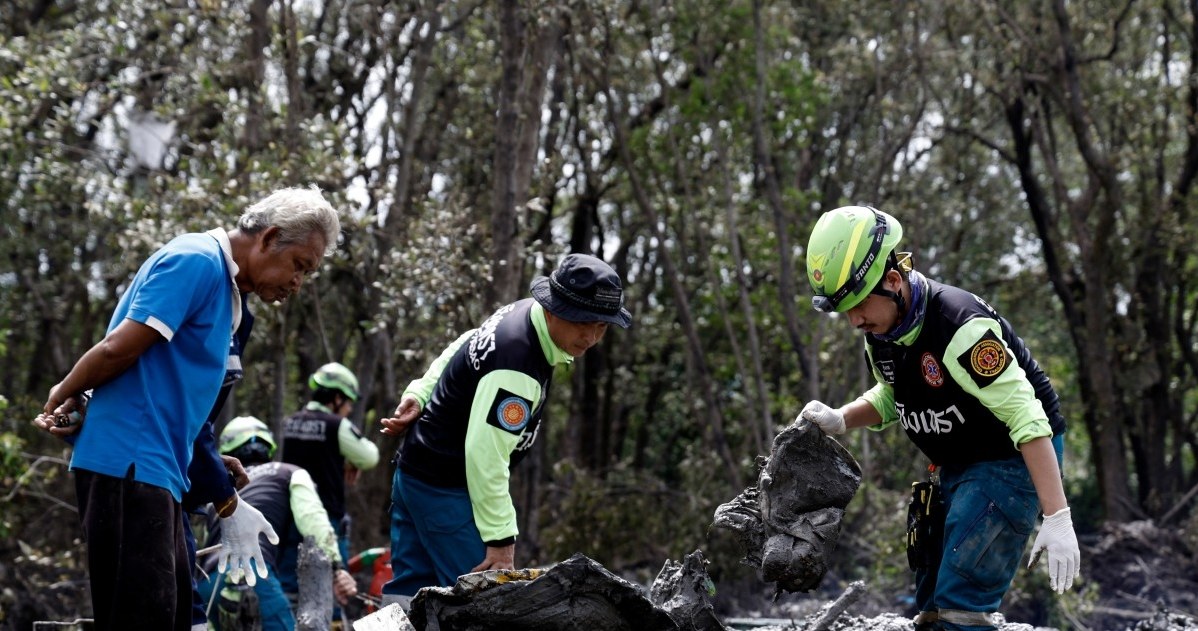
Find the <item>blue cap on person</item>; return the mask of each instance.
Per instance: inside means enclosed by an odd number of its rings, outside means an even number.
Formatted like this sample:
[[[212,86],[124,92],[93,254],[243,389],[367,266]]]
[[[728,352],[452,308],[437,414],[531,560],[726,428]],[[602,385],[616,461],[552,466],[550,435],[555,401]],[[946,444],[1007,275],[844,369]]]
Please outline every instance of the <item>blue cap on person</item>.
[[[590,322],[601,321],[627,328],[631,325],[631,314],[623,305],[623,293],[621,279],[612,267],[600,259],[590,255],[574,253],[566,256],[550,277],[541,276],[534,279],[530,286],[532,297],[553,315],[572,322]]]

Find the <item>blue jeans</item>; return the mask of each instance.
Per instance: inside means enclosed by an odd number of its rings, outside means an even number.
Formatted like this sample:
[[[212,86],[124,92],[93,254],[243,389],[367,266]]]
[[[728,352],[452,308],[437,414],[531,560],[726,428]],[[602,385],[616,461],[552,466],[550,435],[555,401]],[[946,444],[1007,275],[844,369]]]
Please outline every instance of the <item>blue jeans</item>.
[[[941,627],[947,631],[988,631],[996,628],[992,625],[959,624],[943,618],[951,611],[990,613],[996,612],[1017,571],[1028,539],[1034,530],[1040,510],[1037,495],[1022,455],[1005,460],[980,462],[960,467],[944,467],[940,473],[946,513],[943,556],[938,568],[916,571],[916,600],[921,611],[942,611]],[[1055,436],[1053,440],[1059,466],[1062,462],[1063,436]]]
[[[413,596],[423,586],[452,586],[459,576],[468,573],[486,558],[486,549],[475,523],[468,490],[464,488],[446,488],[429,485],[405,474],[397,467],[393,480],[391,516],[391,563],[393,578],[383,586],[383,594]]]
[[[269,576],[265,579],[258,577],[253,589],[258,599],[259,617],[263,631],[293,631],[296,623],[290,604],[280,584],[277,571],[274,567],[269,567]],[[225,586],[225,574],[215,573],[198,583],[198,591],[206,606],[212,597],[214,585]],[[220,631],[219,616],[216,608],[220,602],[215,602],[207,617],[214,628]],[[221,597],[217,594],[217,601]]]

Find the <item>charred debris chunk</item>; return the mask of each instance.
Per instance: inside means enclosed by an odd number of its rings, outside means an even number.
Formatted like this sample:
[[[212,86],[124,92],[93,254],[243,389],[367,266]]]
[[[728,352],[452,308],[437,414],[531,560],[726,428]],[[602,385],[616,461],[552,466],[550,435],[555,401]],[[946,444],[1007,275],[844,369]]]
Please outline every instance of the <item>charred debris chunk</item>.
[[[425,630],[484,631],[514,629],[529,631],[564,631],[577,629],[647,631],[724,631],[709,602],[715,588],[705,569],[706,561],[697,550],[679,564],[668,560],[647,594],[644,588],[619,577],[588,557],[578,554],[549,568],[483,572],[462,576],[453,587],[422,589],[411,602],[410,619],[415,628]]]
[[[817,587],[828,570],[828,559],[836,547],[845,508],[861,483],[861,468],[851,454],[811,423],[793,424],[775,437],[770,454],[763,465],[756,484],[716,510],[713,526],[732,531],[744,550],[743,562],[759,569],[765,581],[775,583],[779,591],[808,592]]]

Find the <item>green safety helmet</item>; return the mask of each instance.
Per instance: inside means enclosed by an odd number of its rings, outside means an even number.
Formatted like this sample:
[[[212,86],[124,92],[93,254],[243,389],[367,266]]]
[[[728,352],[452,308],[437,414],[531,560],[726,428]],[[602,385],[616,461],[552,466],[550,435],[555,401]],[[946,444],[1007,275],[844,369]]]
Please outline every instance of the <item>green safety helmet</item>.
[[[815,294],[812,299],[813,308],[823,312],[845,312],[860,304],[872,291],[885,273],[887,265],[903,235],[902,225],[888,214],[867,206],[844,206],[825,213],[818,220],[811,234],[806,254],[808,280]]]
[[[240,416],[232,419],[221,432],[219,439],[219,453],[229,455],[256,439],[262,442],[267,447],[264,460],[269,460],[274,454],[276,447],[276,443],[270,429],[264,422],[253,416]]]
[[[352,401],[356,401],[358,397],[358,380],[352,372],[340,363],[333,362],[324,365],[311,375],[309,382],[310,389],[315,390],[325,388],[339,391]]]

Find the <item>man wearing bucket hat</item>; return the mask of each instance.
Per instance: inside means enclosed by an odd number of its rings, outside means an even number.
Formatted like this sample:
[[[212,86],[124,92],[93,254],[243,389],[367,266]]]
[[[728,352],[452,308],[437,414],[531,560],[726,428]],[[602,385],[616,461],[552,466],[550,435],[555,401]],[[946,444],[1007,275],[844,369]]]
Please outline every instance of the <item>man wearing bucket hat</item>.
[[[928,279],[912,268],[909,253],[895,253],[904,231],[895,217],[867,206],[846,206],[823,214],[812,231],[806,256],[814,307],[824,313],[839,313],[864,334],[866,356],[877,385],[840,409],[810,400],[795,420],[812,422],[828,434],[843,434],[849,428],[899,425],[931,462],[932,479],[914,484],[908,523],[908,561],[915,573],[916,601],[921,613],[915,619],[916,631],[988,631],[996,628],[991,618],[1010,586],[1039,513],[1046,515],[1032,546],[1031,567],[1043,554],[1053,590],[1067,591],[1079,574],[1080,554],[1060,476],[1066,422],[1052,384],[1007,320],[979,297],[967,291]]]
[[[432,363],[424,375],[408,384],[392,417],[380,420],[385,434],[405,434],[397,456],[392,493],[391,555],[393,578],[383,587],[384,602],[398,602],[407,608],[413,595],[424,586],[451,586],[459,575],[490,569],[515,568],[516,512],[508,489],[509,469],[526,455],[536,439],[554,368],[578,358],[602,339],[609,325],[628,328],[632,318],[623,305],[622,281],[613,269],[599,258],[583,254],[569,254],[550,277],[538,277],[531,283],[531,297],[501,307],[478,327],[461,335]]]

